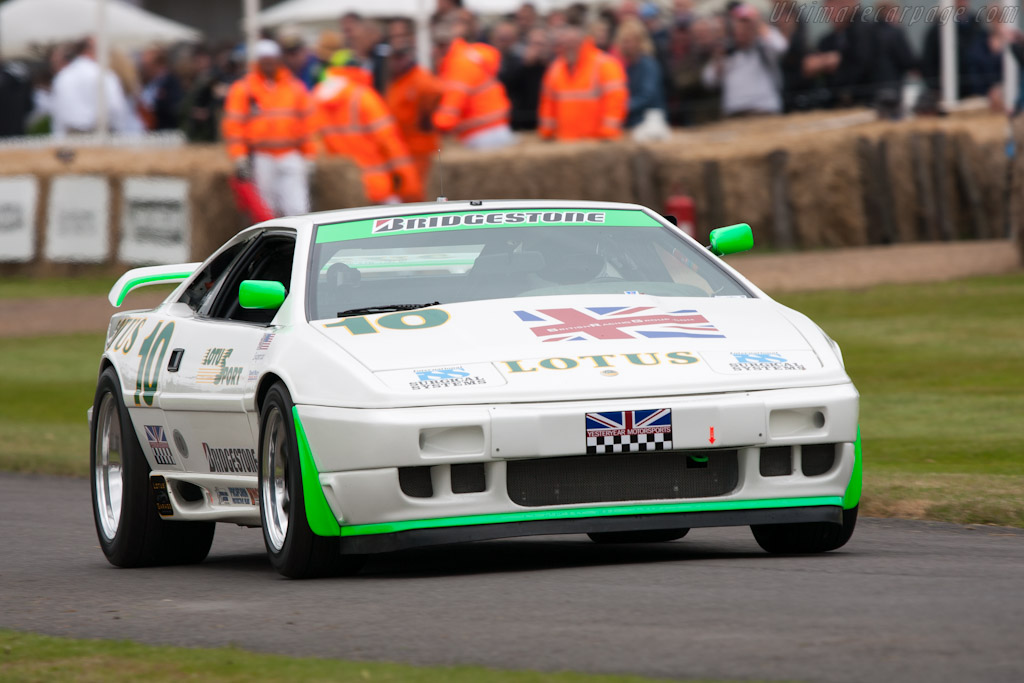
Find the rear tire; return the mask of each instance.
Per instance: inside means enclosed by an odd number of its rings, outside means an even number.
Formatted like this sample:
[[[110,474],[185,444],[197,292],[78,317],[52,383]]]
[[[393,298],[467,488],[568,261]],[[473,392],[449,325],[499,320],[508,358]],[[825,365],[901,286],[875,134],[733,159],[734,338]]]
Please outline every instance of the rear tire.
[[[689,532],[689,528],[678,528],[676,529],[663,529],[636,531],[612,532],[595,532],[586,534],[593,542],[601,544],[659,543],[673,541],[683,538]]]
[[[259,450],[260,509],[265,546],[272,566],[282,575],[291,578],[308,578],[357,573],[365,562],[365,557],[341,555],[339,538],[318,536],[310,529],[306,515],[297,438],[292,410],[294,405],[286,387],[280,382],[273,385],[268,392],[261,408]]]
[[[847,543],[853,534],[856,524],[859,506],[843,511],[843,521],[842,525],[825,522],[786,524],[756,525],[750,527],[755,539],[762,549],[772,554],[809,554],[820,553],[838,549]]]
[[[110,563],[120,567],[134,567],[197,563],[205,559],[211,547],[215,529],[214,522],[176,522],[162,519],[157,512],[156,495],[150,481],[150,468],[136,436],[129,414],[123,402],[119,378],[112,367],[108,367],[100,376],[94,400],[90,440],[91,487],[94,519],[101,548]]]

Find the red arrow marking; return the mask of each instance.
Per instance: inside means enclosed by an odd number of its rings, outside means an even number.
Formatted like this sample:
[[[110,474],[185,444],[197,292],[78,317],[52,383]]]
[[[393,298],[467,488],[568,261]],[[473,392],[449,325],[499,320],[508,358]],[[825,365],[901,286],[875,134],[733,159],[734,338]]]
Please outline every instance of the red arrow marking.
[[[714,428],[713,426],[708,429],[710,429],[709,436],[709,442],[710,444],[714,444],[716,440],[715,437],[714,432]]]

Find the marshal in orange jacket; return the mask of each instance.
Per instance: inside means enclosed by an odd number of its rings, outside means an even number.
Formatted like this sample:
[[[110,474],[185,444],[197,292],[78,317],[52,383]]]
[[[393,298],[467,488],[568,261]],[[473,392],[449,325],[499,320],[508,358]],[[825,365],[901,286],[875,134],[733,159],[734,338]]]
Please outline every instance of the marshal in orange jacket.
[[[443,132],[453,132],[461,139],[483,130],[501,124],[508,125],[510,106],[504,87],[497,78],[496,66],[492,54],[482,51],[458,37],[451,44],[439,67],[439,75],[445,90],[439,106],[433,117],[434,127]]]
[[[257,71],[252,72],[232,85],[225,103],[225,112],[222,124],[222,132],[232,159],[237,159],[256,152],[277,156],[298,150],[308,157],[314,156],[316,150],[313,141],[313,107],[308,90],[283,66],[277,72],[274,79],[270,80]]]
[[[392,80],[386,92],[386,102],[395,119],[401,134],[412,156],[422,181],[427,181],[431,162],[440,145],[440,134],[434,129],[431,118],[439,103],[442,93],[441,83],[429,72],[419,65],[415,65]]]
[[[558,57],[547,70],[543,81],[539,111],[539,133],[541,137],[563,140],[586,139],[618,139],[622,134],[622,126],[627,114],[628,94],[624,69],[618,61],[599,49],[589,37],[581,45],[576,65],[570,69],[564,57]]]
[[[396,195],[406,201],[420,201],[423,195],[422,183],[396,125],[382,98],[364,80],[365,72],[357,67],[336,67],[329,70],[326,77],[314,90],[313,97],[316,107],[315,126],[328,153],[350,157],[362,170],[365,191],[369,202],[380,203]]]

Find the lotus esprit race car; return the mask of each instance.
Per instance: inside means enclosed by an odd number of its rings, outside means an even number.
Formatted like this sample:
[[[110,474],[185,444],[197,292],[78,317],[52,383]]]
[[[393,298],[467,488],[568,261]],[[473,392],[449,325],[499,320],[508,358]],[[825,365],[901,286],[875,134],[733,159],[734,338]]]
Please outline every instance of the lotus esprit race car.
[[[858,398],[837,345],[808,318],[773,301],[716,256],[751,247],[751,230],[745,224],[712,231],[710,253],[664,218],[638,205],[568,201],[471,201],[352,209],[267,221],[238,233],[203,263],[138,268],[122,276],[109,295],[116,307],[133,288],[153,283],[181,284],[154,310],[115,313],[110,322],[90,422],[94,515],[101,547],[111,563],[120,566],[200,562],[210,549],[216,521],[262,528],[269,559],[278,572],[293,577],[356,572],[367,554],[425,545],[540,534],[586,533],[597,542],[653,542],[680,539],[690,528],[750,524],[756,541],[768,552],[807,553],[837,549],[850,538],[856,521],[861,481]]]

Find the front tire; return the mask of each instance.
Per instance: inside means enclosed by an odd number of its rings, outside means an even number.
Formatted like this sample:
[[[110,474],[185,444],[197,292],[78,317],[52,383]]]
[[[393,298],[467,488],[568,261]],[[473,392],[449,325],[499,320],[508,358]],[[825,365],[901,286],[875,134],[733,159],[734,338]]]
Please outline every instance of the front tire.
[[[110,563],[119,567],[134,567],[197,563],[205,559],[212,544],[215,528],[213,522],[175,522],[162,520],[157,512],[156,495],[150,481],[150,468],[136,436],[129,414],[123,402],[118,376],[111,366],[100,375],[94,400],[90,440],[90,461],[94,519],[101,548]]]
[[[592,541],[599,544],[624,544],[657,543],[669,542],[683,538],[689,532],[689,528],[679,528],[675,529],[662,529],[635,531],[613,532],[595,532],[586,534]]]
[[[310,528],[307,520],[296,431],[292,410],[294,405],[286,388],[281,382],[270,387],[261,409],[259,449],[260,508],[265,545],[272,566],[281,574],[290,578],[304,578],[357,573],[362,566],[364,557],[341,555],[338,538],[317,536]]]
[[[845,545],[853,534],[856,524],[859,506],[843,511],[843,523],[814,522],[790,524],[752,525],[751,529],[755,539],[762,549],[772,554],[813,554],[835,550]]]

